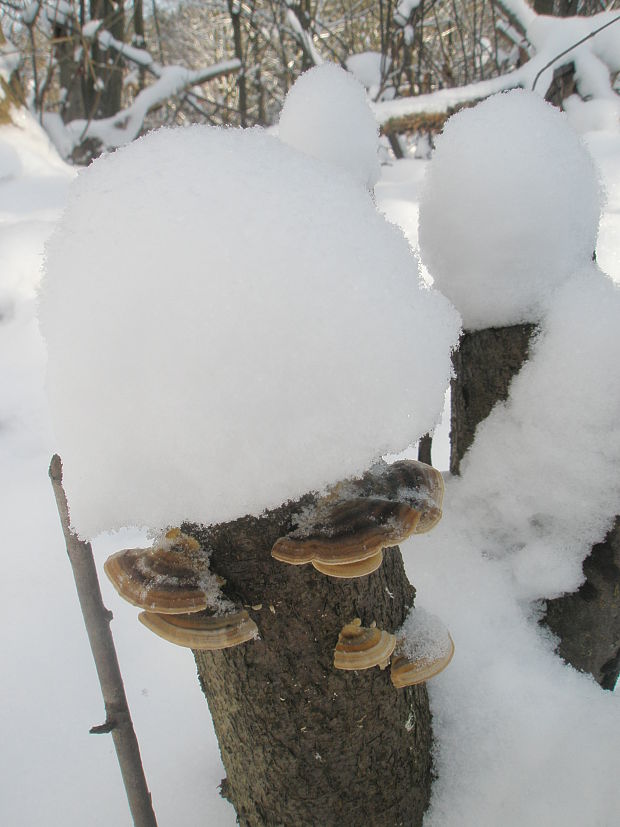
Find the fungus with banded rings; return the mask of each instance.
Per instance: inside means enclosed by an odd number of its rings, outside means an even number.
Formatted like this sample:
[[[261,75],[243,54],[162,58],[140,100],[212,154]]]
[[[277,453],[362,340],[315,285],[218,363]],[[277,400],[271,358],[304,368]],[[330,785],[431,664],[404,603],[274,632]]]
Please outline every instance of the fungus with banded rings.
[[[375,626],[363,627],[358,617],[344,626],[340,633],[334,653],[334,667],[343,670],[363,670],[378,666],[382,670],[386,669],[396,644],[396,638],[393,634],[379,629]]]
[[[212,615],[201,612],[197,613],[169,615],[141,611],[139,618],[140,622],[157,635],[174,644],[198,650],[219,650],[239,645],[258,637],[258,628],[245,609],[222,615]]]
[[[391,464],[379,463],[360,478],[339,483],[328,494],[297,516],[297,525],[293,531],[277,540],[272,549],[274,559],[294,565],[312,564],[318,571],[333,577],[351,578],[365,576],[378,569],[383,559],[383,549],[398,544],[414,533],[423,533],[431,529],[440,519],[444,487],[441,474],[429,465],[413,460],[405,460]]]
[[[391,681],[397,689],[425,682],[442,672],[449,664],[454,654],[455,649],[452,637],[443,623],[437,616],[420,608],[412,608],[409,613],[401,629],[397,631],[397,646],[391,664]]]

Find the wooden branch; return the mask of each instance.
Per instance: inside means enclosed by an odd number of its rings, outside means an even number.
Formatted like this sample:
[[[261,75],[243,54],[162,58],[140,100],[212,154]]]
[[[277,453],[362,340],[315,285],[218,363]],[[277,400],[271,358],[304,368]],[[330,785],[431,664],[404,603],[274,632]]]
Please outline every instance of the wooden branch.
[[[440,112],[436,111],[416,112],[391,118],[381,125],[380,130],[383,135],[389,136],[405,132],[429,132],[433,134],[441,132],[448,118],[461,109],[472,107],[481,101],[481,97],[451,106]]]
[[[93,556],[90,543],[82,542],[70,528],[68,505],[62,482],[62,463],[59,455],[54,455],[50,464],[49,473],[56,499],[59,514],[85,625],[98,675],[106,711],[106,722],[90,731],[99,733],[111,731],[132,817],[135,827],[158,827],[143,769],[137,740],[131,718],[110,627],[112,616],[103,603]]]

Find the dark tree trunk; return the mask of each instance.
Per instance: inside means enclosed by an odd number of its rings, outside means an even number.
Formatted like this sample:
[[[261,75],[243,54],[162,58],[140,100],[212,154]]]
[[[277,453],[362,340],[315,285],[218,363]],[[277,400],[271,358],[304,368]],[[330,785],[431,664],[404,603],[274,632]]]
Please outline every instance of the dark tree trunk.
[[[620,518],[616,518],[615,524],[603,542],[595,545],[582,566],[586,579],[577,592],[566,594],[556,599],[547,601],[546,624],[560,638],[558,652],[563,659],[581,671],[590,673],[604,689],[614,690],[620,671]]]
[[[418,460],[432,466],[432,435],[429,433],[420,438],[418,446]]]
[[[238,107],[241,127],[246,127],[248,116],[247,83],[246,75],[241,24],[241,6],[233,0],[228,0],[228,9],[232,24],[235,53],[235,57],[241,62],[241,69],[239,73],[237,81],[239,93]]]
[[[78,37],[68,28],[57,25],[54,31],[55,52],[59,73],[59,82],[62,89],[66,90],[61,112],[62,119],[65,123],[78,118],[84,118],[85,112],[82,91],[82,84],[84,73],[83,62],[76,62],[76,51],[79,41]]]
[[[578,591],[547,602],[547,612],[543,621],[559,638],[558,652],[564,660],[579,670],[591,673],[604,689],[614,689],[620,670],[620,517],[604,542],[595,545],[583,565],[585,581]],[[461,460],[472,442],[477,425],[486,418],[496,403],[507,398],[511,381],[528,357],[529,344],[536,328],[533,324],[489,329],[465,333],[453,358],[455,377],[452,382],[451,427],[451,473],[459,474]]]
[[[534,9],[537,14],[546,15],[553,15],[554,9],[554,0],[534,0]]]
[[[490,413],[496,403],[507,399],[511,380],[518,373],[528,356],[530,340],[536,328],[532,323],[512,326],[463,332],[458,349],[453,356],[455,376],[451,383],[451,428],[450,435],[451,447],[450,470],[454,475],[459,473],[461,460],[473,442],[476,428]]]
[[[271,558],[272,543],[292,529],[292,518],[300,504],[288,504],[259,518],[249,517],[211,528],[183,527],[212,549],[211,569],[226,578],[225,593],[235,602],[246,607],[260,630],[260,639],[220,652],[195,651],[200,681],[208,701],[227,774],[222,793],[234,804],[241,825],[249,827],[308,827],[312,825],[354,827],[363,824],[388,827],[420,825],[429,799],[431,776],[431,721],[425,685],[397,691],[391,683],[389,669],[347,672],[334,669],[333,654],[341,627],[358,616],[367,627],[375,620],[378,627],[393,633],[403,622],[416,594],[407,580],[399,549],[386,550],[384,565],[368,577],[346,580],[325,577],[310,565],[291,566]]]
[[[84,95],[87,118],[104,118],[113,116],[121,110],[123,74],[123,62],[119,55],[112,52],[102,50],[95,39],[91,48],[91,69],[86,79]],[[125,21],[123,4],[118,0],[90,0],[91,19],[102,19],[107,30],[118,40],[123,41],[125,37]],[[97,89],[96,78],[101,82],[103,88]]]
[[[557,68],[554,72],[552,82],[545,95],[545,99],[557,107],[561,109],[564,100],[576,92],[575,65],[571,62]]]

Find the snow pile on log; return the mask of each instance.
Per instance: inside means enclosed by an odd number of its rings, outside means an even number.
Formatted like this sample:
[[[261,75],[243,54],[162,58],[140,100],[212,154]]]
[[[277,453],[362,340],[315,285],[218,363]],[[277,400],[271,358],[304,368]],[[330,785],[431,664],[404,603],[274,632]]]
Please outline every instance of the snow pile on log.
[[[378,213],[368,192],[346,172],[294,150],[263,132],[196,127],[157,132],[95,163],[77,178],[63,219],[47,248],[47,273],[41,292],[40,317],[49,352],[48,387],[74,527],[83,537],[134,523],[154,528],[188,519],[215,523],[260,511],[365,470],[385,452],[405,448],[435,424],[441,409],[460,320],[446,299],[421,285],[413,255],[401,232]]]

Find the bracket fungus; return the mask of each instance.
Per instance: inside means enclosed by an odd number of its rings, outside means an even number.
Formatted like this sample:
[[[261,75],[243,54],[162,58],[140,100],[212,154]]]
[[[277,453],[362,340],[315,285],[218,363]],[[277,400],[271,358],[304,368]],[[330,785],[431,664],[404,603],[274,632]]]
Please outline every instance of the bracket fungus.
[[[312,563],[317,570],[334,577],[360,577],[371,573],[381,565],[383,549],[401,542],[412,534],[429,531],[440,519],[444,488],[441,474],[429,465],[413,460],[403,460],[390,465],[384,462],[378,463],[360,478],[339,483],[327,495],[297,515],[297,525],[293,531],[277,540],[272,549],[272,555],[275,559],[294,565]]]
[[[174,644],[198,650],[218,650],[235,646],[258,637],[258,628],[246,610],[239,610],[226,615],[210,615],[202,612],[187,614],[169,615],[147,612],[140,612],[139,620],[152,632]]]
[[[382,670],[386,668],[396,645],[396,637],[392,634],[374,627],[362,627],[360,618],[356,618],[344,626],[340,633],[334,653],[334,667],[343,670],[364,670],[378,665]]]
[[[245,610],[238,610],[224,597],[219,588],[224,581],[209,571],[209,553],[202,549],[197,540],[173,527],[149,549],[138,548],[122,550],[110,556],[104,565],[105,572],[121,596],[133,605],[145,610],[139,616],[139,620],[150,630],[159,636],[178,645],[201,650],[214,650],[228,648],[258,637],[258,628]]]
[[[422,609],[413,608],[410,612],[402,627],[397,633],[398,642],[396,652],[391,663],[391,681],[397,689],[425,682],[443,671],[451,661],[455,650],[454,643],[447,629],[438,617]]]
[[[169,614],[180,614],[205,610],[208,604],[205,583],[211,575],[208,566],[208,556],[201,550],[197,541],[175,529],[171,529],[160,543],[146,549],[140,548],[126,549],[109,556],[104,565],[104,571],[120,595],[131,604],[148,611]]]

